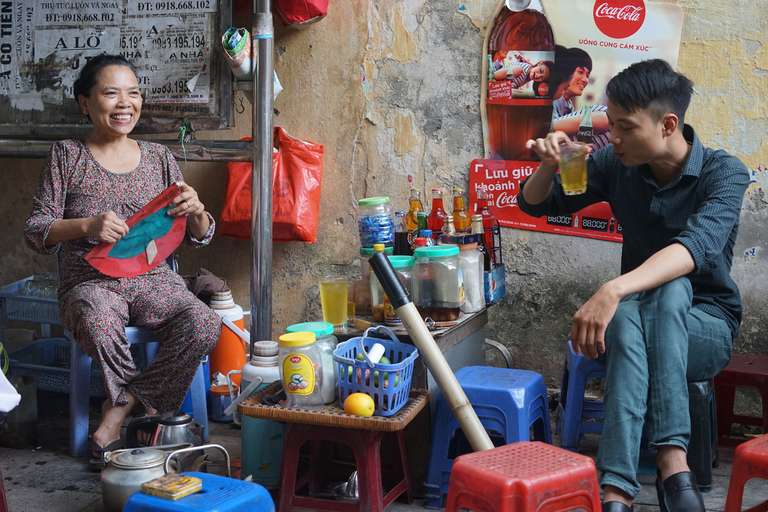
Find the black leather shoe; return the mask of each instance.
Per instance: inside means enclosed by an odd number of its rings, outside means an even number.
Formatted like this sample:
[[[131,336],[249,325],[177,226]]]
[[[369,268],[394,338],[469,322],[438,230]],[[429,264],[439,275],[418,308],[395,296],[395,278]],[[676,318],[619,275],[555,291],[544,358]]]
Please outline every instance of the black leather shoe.
[[[626,505],[620,502],[616,501],[609,501],[611,502],[606,502],[602,504],[602,512],[632,512],[633,508]]]
[[[660,510],[662,512],[705,512],[705,508],[702,497],[698,489],[695,476],[692,472],[681,472],[670,476],[662,483],[659,475],[657,472],[656,486]]]

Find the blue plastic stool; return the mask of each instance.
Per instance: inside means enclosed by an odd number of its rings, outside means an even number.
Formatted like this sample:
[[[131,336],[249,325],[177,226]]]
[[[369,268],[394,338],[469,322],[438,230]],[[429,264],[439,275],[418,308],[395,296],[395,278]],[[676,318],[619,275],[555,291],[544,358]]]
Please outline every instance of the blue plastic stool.
[[[533,439],[552,444],[547,390],[542,376],[536,372],[524,370],[479,366],[470,366],[459,369],[455,375],[482,424],[496,445],[510,444],[515,442],[531,440],[530,430],[533,426]],[[427,475],[425,508],[441,508],[443,497],[447,496],[453,458],[472,451],[443,395],[439,393],[437,399]]]
[[[605,368],[594,360],[575,354],[569,339],[567,346],[555,432],[561,432],[561,447],[576,452],[584,433],[601,433],[603,428],[604,409],[602,401],[583,399],[588,380],[605,377]],[[719,464],[714,386],[713,380],[696,382],[688,382],[689,410],[691,421],[691,434],[687,459],[689,467],[696,476],[698,486],[701,491],[710,491],[713,482],[712,469]],[[641,455],[638,473],[656,474],[654,451],[647,450],[647,441],[644,435],[641,444]],[[597,419],[602,421],[587,421],[591,419]]]
[[[606,373],[605,368],[593,359],[588,359],[574,352],[570,340],[567,341],[567,349],[561,384],[561,388],[555,432],[561,432],[561,448],[576,452],[584,433],[602,433],[603,421],[587,421],[591,419],[600,419],[604,418],[603,401],[585,401],[584,397],[587,382],[593,379],[605,377]]]
[[[250,512],[275,512],[275,505],[268,491],[263,487],[257,484],[216,475],[194,472],[187,472],[181,474],[202,479],[202,489],[196,493],[174,500],[137,492],[130,496],[124,507],[122,512],[178,512],[191,511],[222,512],[246,510]]]

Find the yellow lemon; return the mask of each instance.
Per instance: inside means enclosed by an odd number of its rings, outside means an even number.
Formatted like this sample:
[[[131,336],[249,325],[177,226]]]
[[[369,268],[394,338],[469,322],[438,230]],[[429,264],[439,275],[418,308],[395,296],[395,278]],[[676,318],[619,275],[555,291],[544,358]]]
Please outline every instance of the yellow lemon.
[[[373,399],[368,395],[364,393],[353,393],[344,400],[344,412],[351,415],[366,417],[370,417],[373,415],[375,407]]]

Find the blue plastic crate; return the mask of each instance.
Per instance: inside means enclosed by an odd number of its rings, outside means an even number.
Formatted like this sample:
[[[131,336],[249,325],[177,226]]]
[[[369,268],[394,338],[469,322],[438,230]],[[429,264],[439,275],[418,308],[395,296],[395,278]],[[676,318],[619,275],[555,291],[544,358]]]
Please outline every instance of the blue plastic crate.
[[[342,408],[345,397],[358,392],[365,393],[372,397],[375,406],[374,415],[381,416],[391,416],[404,406],[408,399],[409,395],[414,363],[418,355],[418,349],[414,346],[399,342],[397,338],[388,328],[380,327],[367,329],[362,337],[356,337],[339,344],[334,351],[333,358],[336,363],[339,387],[339,403]],[[366,354],[375,343],[379,343],[385,347],[384,355],[392,364],[371,363]],[[371,329],[391,336],[392,341],[367,336]],[[356,360],[357,354],[364,352],[364,361]]]
[[[4,300],[4,307],[6,319],[43,323],[59,325],[59,317],[59,310],[58,299],[51,299],[18,295],[15,294],[24,289],[26,282],[33,278],[31,276],[6,286],[0,288],[0,300]]]
[[[36,377],[37,389],[47,391],[69,393],[70,387],[70,342],[63,338],[50,338],[39,340],[9,354],[10,364],[8,375],[32,375]],[[91,396],[106,397],[101,370],[91,370],[90,391]]]

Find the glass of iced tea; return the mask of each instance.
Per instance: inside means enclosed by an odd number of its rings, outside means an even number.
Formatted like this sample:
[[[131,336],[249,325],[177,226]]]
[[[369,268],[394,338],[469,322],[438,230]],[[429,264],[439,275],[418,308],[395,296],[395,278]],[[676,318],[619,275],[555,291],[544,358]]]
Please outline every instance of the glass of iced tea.
[[[567,195],[577,195],[585,193],[587,189],[587,172],[586,163],[587,149],[586,144],[579,142],[570,142],[560,143],[560,156],[559,166],[563,191]]]
[[[328,322],[334,325],[335,330],[341,330],[345,329],[347,325],[348,307],[348,283],[346,277],[334,275],[330,275],[322,278],[319,283],[319,287],[322,307],[323,321]]]

